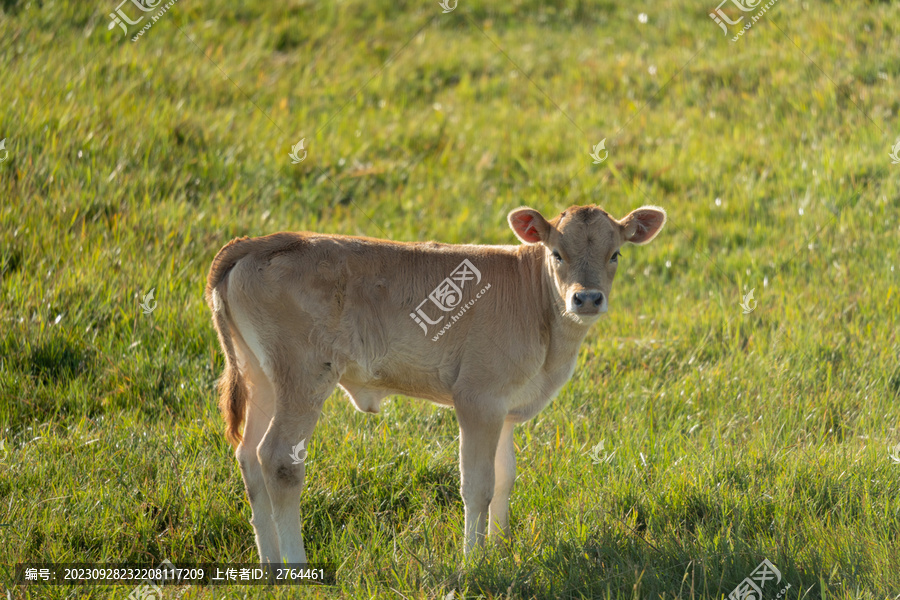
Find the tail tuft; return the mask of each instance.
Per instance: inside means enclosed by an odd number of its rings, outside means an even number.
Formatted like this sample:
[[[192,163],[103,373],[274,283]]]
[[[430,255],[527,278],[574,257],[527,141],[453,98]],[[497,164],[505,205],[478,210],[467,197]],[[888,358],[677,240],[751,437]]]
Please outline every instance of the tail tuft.
[[[225,422],[225,435],[230,444],[236,447],[242,440],[241,428],[244,421],[247,396],[247,391],[239,371],[226,352],[226,363],[224,372],[218,384],[219,402],[219,408]]]

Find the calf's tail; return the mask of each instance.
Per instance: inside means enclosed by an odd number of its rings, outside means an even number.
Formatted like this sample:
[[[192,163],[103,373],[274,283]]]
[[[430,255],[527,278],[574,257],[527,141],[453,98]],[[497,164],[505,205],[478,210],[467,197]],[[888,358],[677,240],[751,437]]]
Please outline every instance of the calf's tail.
[[[230,317],[227,302],[228,275],[237,262],[250,252],[252,244],[246,243],[247,238],[234,239],[221,249],[214,259],[208,275],[205,296],[207,303],[212,311],[214,325],[225,356],[225,369],[218,383],[219,408],[225,422],[225,436],[232,446],[237,446],[242,440],[241,430],[245,417],[245,410],[248,393],[245,382],[238,367],[233,337],[236,330]]]

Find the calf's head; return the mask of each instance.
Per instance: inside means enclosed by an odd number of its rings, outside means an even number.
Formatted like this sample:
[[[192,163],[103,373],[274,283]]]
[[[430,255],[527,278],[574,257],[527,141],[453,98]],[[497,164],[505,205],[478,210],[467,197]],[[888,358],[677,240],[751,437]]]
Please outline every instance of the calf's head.
[[[618,264],[621,246],[626,242],[641,245],[653,240],[665,224],[667,214],[661,207],[647,206],[636,209],[618,221],[597,206],[571,206],[549,222],[536,210],[525,207],[514,210],[508,214],[509,224],[519,239],[526,244],[540,244],[543,248],[544,271],[552,283],[558,305],[566,315],[577,321],[588,323],[608,310],[609,295]]]

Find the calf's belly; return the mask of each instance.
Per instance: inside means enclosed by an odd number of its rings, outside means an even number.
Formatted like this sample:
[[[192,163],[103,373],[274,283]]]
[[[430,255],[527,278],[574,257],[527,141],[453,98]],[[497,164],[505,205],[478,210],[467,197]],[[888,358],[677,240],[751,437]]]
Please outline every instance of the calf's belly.
[[[358,410],[371,413],[378,413],[381,402],[386,396],[403,395],[427,400],[440,405],[453,406],[452,395],[449,387],[443,384],[438,373],[418,372],[413,371],[393,372],[385,370],[377,370],[372,373],[366,373],[357,365],[351,365],[340,379],[339,383]]]

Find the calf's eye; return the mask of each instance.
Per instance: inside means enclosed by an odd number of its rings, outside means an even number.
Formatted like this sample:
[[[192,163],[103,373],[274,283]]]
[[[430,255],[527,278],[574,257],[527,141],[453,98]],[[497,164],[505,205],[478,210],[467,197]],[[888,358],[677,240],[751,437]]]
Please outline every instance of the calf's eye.
[[[553,258],[558,262],[562,262],[562,260],[561,256],[558,251],[554,250],[552,253]]]
[[[618,251],[615,251],[613,255],[610,260],[610,262],[617,263],[619,258],[622,254]]]

